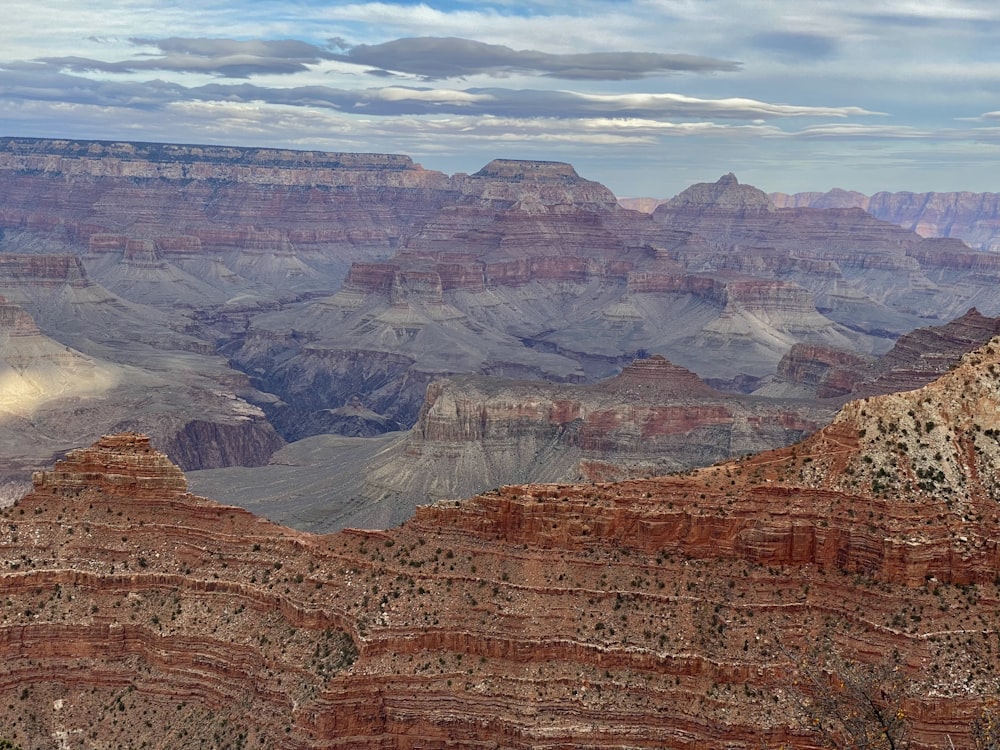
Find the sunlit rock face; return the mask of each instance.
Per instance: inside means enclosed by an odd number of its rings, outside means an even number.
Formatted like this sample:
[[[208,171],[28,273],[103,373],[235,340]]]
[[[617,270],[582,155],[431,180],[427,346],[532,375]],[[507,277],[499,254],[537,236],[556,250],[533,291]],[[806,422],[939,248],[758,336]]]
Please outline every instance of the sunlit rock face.
[[[668,477],[641,480],[505,486],[469,499],[422,507],[411,521],[387,532],[346,531],[324,537],[295,532],[187,493],[182,474],[139,434],[109,435],[36,476],[32,493],[2,513],[0,573],[7,603],[0,630],[6,677],[0,681],[0,718],[10,739],[22,745],[61,733],[115,746],[213,742],[251,747],[560,747],[816,747],[824,741],[809,718],[802,681],[821,674],[839,678],[889,667],[906,685],[897,697],[876,684],[866,695],[877,702],[899,700],[910,747],[973,746],[972,723],[995,697],[996,542],[1000,532],[1000,339],[992,340],[938,380],[916,390],[850,402],[827,428],[791,447]],[[631,389],[655,382],[656,361],[626,374]]]
[[[174,367],[166,373],[150,367],[89,354],[45,335],[25,308],[0,296],[0,455],[0,499],[8,500],[17,495],[32,471],[50,462],[53,456],[108,430],[130,426],[145,429],[186,469],[199,469],[237,465],[252,466],[264,463],[283,442],[259,409],[234,394],[233,387],[204,357],[182,352],[171,357]],[[15,264],[19,256],[7,256],[1,274],[21,279],[15,293],[29,300],[44,301],[47,294],[63,300],[74,281],[65,281],[64,271],[76,268],[74,263],[42,264],[47,268],[59,268],[59,273],[48,276],[33,263]],[[72,297],[76,323],[107,306],[113,316],[121,313],[107,293],[96,296]],[[185,360],[206,363],[205,372],[188,374],[180,366]],[[159,359],[154,349],[145,355],[155,363]],[[11,273],[12,268],[27,269],[25,274]],[[77,289],[90,289],[86,282]]]

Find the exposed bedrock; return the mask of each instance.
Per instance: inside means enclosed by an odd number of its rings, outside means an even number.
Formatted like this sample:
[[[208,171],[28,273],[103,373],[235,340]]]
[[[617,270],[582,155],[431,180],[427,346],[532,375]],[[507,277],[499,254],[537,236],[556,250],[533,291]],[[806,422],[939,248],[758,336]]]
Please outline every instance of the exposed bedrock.
[[[164,443],[164,450],[185,470],[193,470],[237,466],[259,466],[267,464],[272,454],[283,445],[284,441],[270,424],[262,418],[254,419],[248,418],[242,421],[228,424],[206,420],[193,420],[186,423],[173,437]]]
[[[412,521],[386,532],[347,531],[325,537],[296,532],[186,493],[182,474],[138,435],[108,436],[36,476],[33,493],[2,513],[0,575],[6,602],[0,633],[6,678],[0,680],[0,718],[8,738],[24,746],[77,740],[123,746],[212,742],[254,748],[444,748],[458,745],[520,748],[759,748],[762,743],[806,750],[823,744],[805,708],[818,674],[836,685],[856,674],[902,676],[871,684],[866,697],[905,716],[910,748],[972,747],[972,723],[995,698],[1000,521],[1000,340],[995,340],[923,389],[851,402],[831,425],[796,446],[659,479],[508,486],[472,498],[422,507]]]
[[[1000,193],[942,192],[919,193],[903,192],[880,192],[870,196],[858,192],[835,189],[824,193],[771,194],[771,198],[779,207],[860,207],[876,217],[912,230],[925,237],[953,237],[963,240],[973,247],[994,251],[1000,248]]]
[[[1000,318],[984,316],[973,307],[962,316],[943,325],[922,327],[900,337],[889,352],[877,359],[838,349],[800,344],[793,347],[780,363],[775,378],[758,391],[758,395],[811,397],[866,396],[919,388],[945,373],[970,351],[981,346],[1000,333]]]
[[[390,352],[328,349],[308,344],[301,346],[295,354],[288,353],[281,343],[272,346],[266,338],[254,337],[248,340],[240,354],[240,363],[260,390],[280,395],[280,400],[266,400],[259,404],[271,422],[287,441],[325,432],[349,435],[368,435],[395,430],[414,421],[423,400],[425,388],[434,375],[415,371],[413,358]]]
[[[795,442],[813,431],[832,416],[832,408],[732,396],[714,391],[692,373],[659,356],[628,364],[619,376],[593,385],[562,385],[465,375],[431,382],[417,422],[405,438],[376,456],[365,470],[366,492],[374,498],[391,499],[396,504],[460,497],[511,482],[568,481],[662,474]]]

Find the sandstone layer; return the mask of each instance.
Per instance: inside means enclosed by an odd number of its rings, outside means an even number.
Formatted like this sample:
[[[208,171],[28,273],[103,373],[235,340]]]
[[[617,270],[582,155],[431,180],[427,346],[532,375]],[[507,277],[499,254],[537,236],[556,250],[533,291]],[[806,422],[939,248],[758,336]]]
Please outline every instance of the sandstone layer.
[[[459,745],[546,748],[820,747],[813,718],[825,689],[868,674],[866,699],[904,719],[911,748],[972,747],[972,724],[995,696],[1000,522],[1000,340],[993,340],[945,376],[919,390],[851,402],[826,429],[796,446],[669,477],[625,482],[510,486],[461,502],[438,503],[395,530],[315,536],[288,530],[186,493],[182,474],[138,435],[108,436],[35,477],[34,492],[3,513],[5,605],[0,626],[7,678],[0,682],[0,718],[12,740],[35,747],[45,737],[53,747],[199,745],[294,748],[444,748]],[[844,727],[833,720],[824,726],[845,741]]]

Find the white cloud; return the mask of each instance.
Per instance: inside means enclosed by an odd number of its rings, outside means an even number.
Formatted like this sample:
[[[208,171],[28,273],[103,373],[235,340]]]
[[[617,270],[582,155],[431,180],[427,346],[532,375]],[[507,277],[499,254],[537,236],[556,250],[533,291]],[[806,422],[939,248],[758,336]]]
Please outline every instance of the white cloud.
[[[835,107],[804,106],[773,104],[752,99],[734,97],[721,99],[706,99],[671,93],[656,93],[652,94],[618,94],[614,95],[574,94],[586,101],[596,103],[610,110],[625,109],[636,109],[709,115],[713,114],[743,118],[768,117],[845,117],[884,114],[853,106]]]
[[[495,97],[488,94],[480,94],[451,89],[417,89],[402,87],[387,87],[373,91],[369,98],[390,102],[415,101],[437,103],[446,103],[464,105],[494,101]]]

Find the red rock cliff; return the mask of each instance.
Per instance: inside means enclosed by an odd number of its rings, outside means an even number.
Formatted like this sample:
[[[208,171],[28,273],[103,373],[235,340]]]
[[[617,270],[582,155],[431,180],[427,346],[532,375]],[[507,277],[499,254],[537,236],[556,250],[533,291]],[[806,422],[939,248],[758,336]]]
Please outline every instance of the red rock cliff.
[[[35,491],[3,514],[0,536],[5,603],[0,639],[5,668],[0,684],[0,718],[13,741],[63,736],[119,746],[210,741],[253,747],[443,748],[461,746],[612,748],[819,747],[805,708],[816,695],[796,686],[821,673],[887,663],[907,677],[905,692],[867,694],[881,705],[898,696],[912,747],[971,746],[971,723],[994,694],[1000,536],[1000,341],[995,341],[922,390],[854,402],[832,425],[800,445],[681,475],[643,481],[505,487],[466,501],[423,507],[412,522],[388,532],[350,531],[322,538],[293,532],[185,493],[179,476],[136,435],[106,438],[39,477]]]

